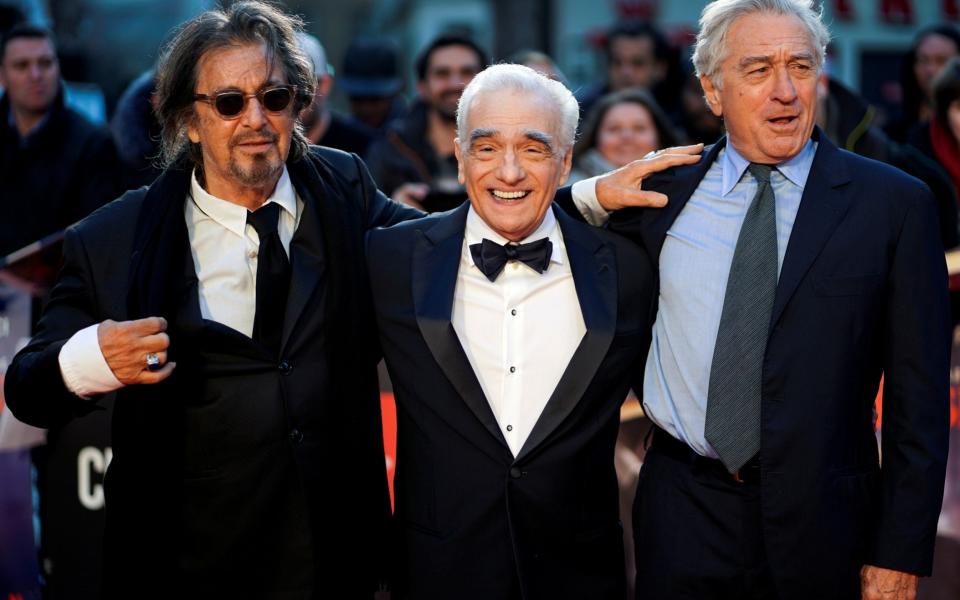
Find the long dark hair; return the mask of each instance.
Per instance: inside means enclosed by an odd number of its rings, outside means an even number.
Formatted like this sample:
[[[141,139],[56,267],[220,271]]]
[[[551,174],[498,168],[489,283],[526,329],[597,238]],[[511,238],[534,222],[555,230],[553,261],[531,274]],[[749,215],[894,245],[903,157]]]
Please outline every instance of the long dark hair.
[[[638,88],[632,88],[608,94],[599,99],[593,107],[585,120],[581,136],[574,146],[574,157],[578,158],[591,149],[596,147],[597,139],[602,122],[609,110],[618,105],[626,103],[638,104],[646,109],[650,114],[657,133],[660,148],[679,145],[679,138],[672,124],[650,93]]]
[[[951,25],[942,24],[928,27],[918,32],[910,48],[902,59],[900,76],[903,96],[902,111],[902,118],[904,122],[909,124],[916,123],[921,107],[925,103],[924,93],[917,82],[914,69],[918,47],[924,39],[931,35],[938,35],[951,39],[960,52],[960,30]]]
[[[161,160],[165,168],[184,158],[196,166],[202,166],[202,156],[199,144],[192,144],[187,135],[187,124],[195,117],[194,106],[199,63],[204,55],[213,50],[237,44],[264,44],[271,64],[280,64],[287,83],[298,87],[293,109],[296,116],[313,98],[316,81],[310,61],[300,50],[294,34],[302,29],[303,23],[298,17],[286,14],[271,5],[256,1],[240,1],[225,9],[207,11],[182,25],[164,51],[157,68],[155,113],[162,128],[161,139]],[[302,157],[309,145],[298,122],[294,129],[290,151],[290,159],[296,161]]]

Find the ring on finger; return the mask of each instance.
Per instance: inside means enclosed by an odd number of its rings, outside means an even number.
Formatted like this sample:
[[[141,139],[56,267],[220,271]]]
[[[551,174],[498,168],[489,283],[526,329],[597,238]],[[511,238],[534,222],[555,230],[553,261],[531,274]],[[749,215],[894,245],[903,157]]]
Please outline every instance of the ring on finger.
[[[162,365],[158,354],[154,353],[148,353],[146,356],[146,366],[147,370],[152,371],[156,371],[160,369]]]

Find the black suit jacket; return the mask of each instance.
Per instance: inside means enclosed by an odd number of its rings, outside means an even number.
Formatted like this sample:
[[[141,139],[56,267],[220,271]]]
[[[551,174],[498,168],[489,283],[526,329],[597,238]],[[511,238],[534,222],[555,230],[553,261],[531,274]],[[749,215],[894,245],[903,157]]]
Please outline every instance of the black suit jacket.
[[[160,314],[170,322],[170,359],[179,362],[173,376],[161,384],[120,389],[115,405],[112,436],[113,458],[106,479],[105,583],[109,597],[307,597],[338,589],[338,597],[369,597],[383,576],[380,560],[389,520],[376,369],[378,354],[363,254],[363,236],[367,229],[420,215],[379,195],[363,164],[353,155],[316,147],[300,161],[287,163],[291,179],[305,207],[290,246],[292,274],[280,357],[274,356],[239,332],[200,317],[197,287],[182,208],[189,189],[189,169],[169,169],[151,187],[131,192],[66,231],[64,267],[31,343],[16,356],[6,378],[6,400],[19,419],[48,428],[95,409],[96,401],[84,401],[65,389],[57,359],[62,345],[79,329],[108,319],[122,320]]]
[[[761,467],[765,545],[778,589],[785,597],[831,597],[857,587],[858,568],[865,563],[921,574],[930,574],[937,519],[941,503],[948,443],[948,378],[950,338],[945,261],[939,239],[935,203],[926,185],[891,167],[838,149],[819,131],[814,134],[819,143],[790,238],[778,284],[763,369]],[[611,217],[610,229],[627,235],[647,251],[655,274],[666,233],[719,153],[723,142],[707,149],[700,163],[664,171],[644,183],[644,187],[666,194],[670,201],[664,209],[626,209]],[[874,431],[873,405],[883,373],[882,469]],[[569,206],[567,193],[558,198]],[[639,371],[635,389],[642,389]]]
[[[468,205],[455,210],[368,234],[367,254],[380,337],[398,405],[398,442],[395,487],[400,567],[405,577],[397,593],[415,599],[623,598],[623,557],[613,450],[619,424],[619,408],[629,387],[628,376],[637,366],[650,337],[646,321],[650,300],[649,262],[641,250],[618,236],[580,224],[556,210],[587,332],[517,458],[510,451],[450,321]]]

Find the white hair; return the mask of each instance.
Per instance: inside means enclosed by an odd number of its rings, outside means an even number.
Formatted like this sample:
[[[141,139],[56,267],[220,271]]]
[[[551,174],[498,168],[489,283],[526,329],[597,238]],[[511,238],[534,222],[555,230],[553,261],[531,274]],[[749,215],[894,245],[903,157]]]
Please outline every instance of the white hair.
[[[469,132],[465,131],[469,112],[477,97],[483,94],[505,90],[537,94],[556,109],[560,118],[558,149],[562,155],[573,146],[579,117],[579,105],[572,93],[560,82],[553,80],[526,66],[517,64],[497,64],[488,67],[476,75],[464,90],[458,103],[457,118],[457,134],[463,149],[468,148],[470,143]]]
[[[797,16],[809,33],[814,53],[814,59],[819,72],[825,61],[826,48],[830,40],[830,34],[822,19],[822,8],[818,10],[814,8],[814,0],[717,0],[705,6],[700,19],[700,26],[692,59],[698,77],[707,76],[718,89],[722,86],[722,81],[717,76],[720,66],[726,55],[726,38],[732,24],[740,17],[762,12],[783,15]]]

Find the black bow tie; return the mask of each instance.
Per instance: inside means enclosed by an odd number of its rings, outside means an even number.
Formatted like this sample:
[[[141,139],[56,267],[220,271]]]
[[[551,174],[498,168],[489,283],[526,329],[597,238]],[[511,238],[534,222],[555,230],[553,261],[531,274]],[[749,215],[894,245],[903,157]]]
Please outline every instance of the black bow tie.
[[[548,267],[552,251],[552,242],[547,238],[543,238],[530,243],[501,245],[488,239],[483,239],[482,242],[470,245],[470,250],[475,264],[485,275],[491,281],[495,281],[507,262],[513,260],[522,262],[539,273],[543,273]]]

